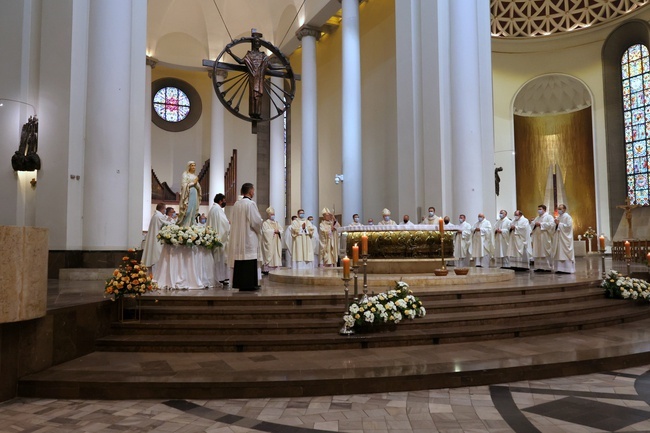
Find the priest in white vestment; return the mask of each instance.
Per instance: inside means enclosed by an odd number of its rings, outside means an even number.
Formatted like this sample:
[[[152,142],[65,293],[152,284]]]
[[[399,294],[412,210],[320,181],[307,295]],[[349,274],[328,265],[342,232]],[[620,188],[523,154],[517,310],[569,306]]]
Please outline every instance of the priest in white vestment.
[[[262,224],[262,239],[261,246],[263,262],[263,267],[262,272],[268,274],[269,270],[278,268],[282,266],[282,237],[283,227],[275,219],[275,213],[274,208],[270,207],[265,210],[269,218]]]
[[[575,273],[575,261],[572,217],[566,211],[566,207],[563,203],[558,206],[558,216],[554,221],[556,226],[556,230],[553,241],[553,261],[554,269],[556,273]]]
[[[331,212],[327,207],[322,210],[323,220],[320,224],[320,231],[319,235],[320,243],[320,254],[321,262],[324,267],[330,267],[337,266],[339,246],[339,235],[337,231],[338,223]]]
[[[164,213],[166,206],[164,203],[160,203],[156,206],[156,210],[150,221],[147,234],[145,239],[142,257],[142,262],[146,267],[151,267],[157,263],[160,257],[163,245],[158,241],[157,236],[163,225],[168,224],[166,216]]]
[[[511,220],[508,218],[506,209],[499,212],[499,219],[495,222],[494,231],[494,254],[496,265],[507,268],[510,266],[509,261],[508,244],[509,244]]]
[[[470,256],[469,251],[471,240],[472,227],[466,220],[466,216],[462,213],[459,217],[459,223],[455,231],[454,238],[454,252],[455,266],[460,268],[469,266]]]
[[[232,287],[244,291],[260,290],[258,277],[259,243],[259,236],[262,224],[262,220],[256,204],[252,199],[254,195],[254,186],[250,183],[244,183],[241,188],[242,199],[236,202],[233,207],[231,228],[228,253],[228,261],[233,270]]]
[[[320,265],[320,242],[319,225],[314,223],[314,217],[309,215],[308,220],[314,228],[314,232],[312,237],[313,253],[314,255],[312,263],[313,268],[318,268]]]
[[[535,272],[551,272],[553,268],[552,257],[553,236],[555,231],[555,225],[554,218],[547,211],[546,205],[542,204],[538,206],[538,215],[531,223],[532,236],[531,241]]]
[[[354,214],[352,219],[352,223],[349,224],[349,225],[354,227],[355,226],[359,226],[363,225],[360,222],[360,218],[358,214]]]
[[[511,268],[518,270],[528,270],[530,266],[531,249],[530,242],[531,226],[529,220],[523,215],[521,211],[517,210],[514,214],[514,218],[510,225],[509,232],[508,253]]]
[[[488,268],[490,263],[490,259],[493,253],[493,240],[491,223],[485,219],[484,214],[480,213],[478,216],[478,221],[473,225],[472,230],[471,244],[470,248],[471,252],[471,256],[475,261],[475,267],[481,267]]]
[[[293,241],[291,229],[291,224],[286,227],[284,234],[283,241],[283,245],[286,250],[286,254],[285,259],[286,267],[292,268],[292,241]],[[291,218],[291,223],[298,217],[294,215]]]
[[[428,213],[420,224],[423,225],[433,225],[438,226],[439,224],[440,217],[435,214],[435,208],[433,207],[429,207],[428,209]]]
[[[377,225],[381,226],[392,225],[397,225],[397,223],[391,219],[391,211],[386,208],[385,207],[382,211],[382,218]]]
[[[292,260],[292,269],[306,269],[313,268],[314,250],[314,246],[312,240],[315,230],[314,226],[305,218],[304,210],[300,209],[298,212],[298,217],[293,221],[291,226],[292,246],[291,250]]]
[[[214,196],[214,203],[208,214],[207,225],[217,232],[217,238],[223,247],[212,249],[215,269],[214,270],[215,279],[224,286],[229,284],[230,272],[228,264],[227,255],[230,232],[230,223],[224,211],[226,204],[226,198],[224,194],[219,193]]]
[[[410,216],[405,214],[403,217],[403,221],[398,225],[403,226],[415,226],[415,224],[411,221],[410,220]]]

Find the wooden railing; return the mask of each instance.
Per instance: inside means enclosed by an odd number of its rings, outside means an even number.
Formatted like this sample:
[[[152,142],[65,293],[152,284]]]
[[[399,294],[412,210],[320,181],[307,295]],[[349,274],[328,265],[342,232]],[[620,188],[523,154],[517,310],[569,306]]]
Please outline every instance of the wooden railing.
[[[173,192],[169,186],[166,182],[161,182],[158,178],[153,169],[151,170],[152,180],[152,203],[165,202],[173,202],[178,203],[179,199],[179,194]]]
[[[646,259],[647,255],[650,251],[650,240],[634,240],[630,241],[632,261],[635,262],[646,263]],[[612,248],[612,260],[625,260],[625,248],[624,241],[614,241]]]
[[[233,149],[233,153],[230,159],[230,161],[224,175],[225,194],[227,203],[230,206],[234,204],[237,200],[239,192],[237,188],[237,149]]]
[[[200,183],[202,193],[201,198],[201,205],[209,205],[211,202],[209,196],[210,190],[209,192],[210,178],[210,159],[207,159],[204,164],[198,175],[199,185]]]

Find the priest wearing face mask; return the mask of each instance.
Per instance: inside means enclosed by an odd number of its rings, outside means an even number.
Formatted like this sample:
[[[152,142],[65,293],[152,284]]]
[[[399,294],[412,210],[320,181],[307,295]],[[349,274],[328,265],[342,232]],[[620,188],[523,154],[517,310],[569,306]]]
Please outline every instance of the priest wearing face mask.
[[[538,215],[531,223],[532,236],[531,240],[532,244],[532,250],[535,272],[551,272],[553,268],[552,258],[553,236],[556,227],[553,216],[547,213],[547,206],[541,203],[538,207]]]
[[[354,214],[352,220],[353,222],[348,225],[352,226],[361,226],[359,214]]]
[[[217,232],[217,238],[223,245],[222,247],[213,249],[213,257],[215,265],[215,279],[225,286],[229,284],[229,269],[227,263],[227,255],[230,232],[230,223],[226,215],[224,210],[226,206],[226,198],[224,194],[219,193],[214,196],[214,204],[209,211],[207,221],[207,225]]]
[[[481,267],[488,268],[493,251],[493,246],[492,227],[490,222],[486,220],[483,213],[478,213],[478,220],[472,228],[471,253],[472,258],[474,258],[476,267]]]
[[[470,254],[469,251],[471,240],[472,227],[466,220],[466,216],[463,214],[459,214],[459,223],[455,230],[454,239],[454,251],[455,267],[469,267]]]
[[[390,225],[397,225],[397,223],[391,219],[391,211],[386,208],[384,208],[382,212],[382,219],[377,225],[383,226]]]
[[[282,235],[283,227],[275,219],[275,212],[273,208],[269,206],[266,210],[268,217],[262,225],[262,233],[261,244],[263,268],[262,269],[262,274],[268,274],[269,270],[275,269],[282,266]]]
[[[314,234],[315,228],[307,219],[303,209],[299,209],[296,219],[291,223],[292,249],[291,255],[292,257],[292,269],[307,269],[313,267],[314,252],[314,247],[312,241]]]
[[[527,271],[530,267],[531,247],[530,243],[531,233],[531,226],[528,219],[524,216],[520,210],[514,211],[514,217],[510,225],[509,232],[508,254],[511,268],[517,271]]]
[[[325,267],[337,266],[339,246],[339,236],[337,231],[338,223],[331,211],[327,208],[322,209],[323,220],[320,224],[320,245],[321,263]]]
[[[403,217],[403,222],[402,222],[398,225],[405,226],[414,226],[414,223],[410,221],[410,216],[405,214]]]
[[[573,228],[572,217],[566,211],[566,207],[563,203],[558,206],[558,217],[554,219],[555,225],[555,234],[553,240],[553,262],[555,273],[575,273],[575,260],[573,236]]]
[[[425,216],[424,220],[419,224],[424,225],[433,225],[438,226],[439,224],[440,217],[435,214],[435,208],[433,207],[429,207],[427,216]]]
[[[506,209],[499,212],[499,217],[495,224],[494,231],[494,256],[497,262],[497,266],[508,268],[509,266],[508,246],[510,235],[509,231],[511,224],[510,218],[508,218]]]

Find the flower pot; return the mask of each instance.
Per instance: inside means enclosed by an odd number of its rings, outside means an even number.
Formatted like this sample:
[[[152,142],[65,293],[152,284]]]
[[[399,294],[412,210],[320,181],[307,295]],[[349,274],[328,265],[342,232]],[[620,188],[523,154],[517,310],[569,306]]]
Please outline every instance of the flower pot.
[[[454,273],[457,275],[467,275],[469,272],[469,268],[454,268]]]
[[[434,272],[435,275],[438,276],[447,276],[448,274],[448,270],[446,269],[435,269]]]

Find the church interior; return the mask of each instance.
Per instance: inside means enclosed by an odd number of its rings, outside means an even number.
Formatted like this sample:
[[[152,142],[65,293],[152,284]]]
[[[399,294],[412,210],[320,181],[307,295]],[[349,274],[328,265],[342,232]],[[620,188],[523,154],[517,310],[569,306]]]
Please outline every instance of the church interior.
[[[0,244],[5,247],[0,273],[0,431],[357,432],[650,431],[650,323],[647,317],[650,274],[650,9],[649,0],[433,0],[0,0],[0,150],[6,162],[0,169]],[[128,299],[108,296],[104,289],[125,256],[140,257],[157,204],[183,212],[183,172],[194,162],[199,190],[197,219],[210,213],[215,195],[224,193],[228,219],[246,181],[255,185],[254,200],[264,220],[269,207],[284,231],[300,209],[318,225],[327,212],[342,226],[340,267],[291,268],[291,245],[283,244],[283,266],[260,275],[261,290],[246,293],[219,283],[199,288],[167,287]],[[454,263],[455,225],[462,214],[473,225],[480,213],[494,225],[502,210],[534,220],[542,203],[556,219],[562,203],[572,218],[573,274],[520,272],[502,268],[497,259],[462,274]],[[395,324],[350,330],[344,319],[352,302],[360,305],[399,287],[403,281],[427,311]],[[415,225],[426,220],[430,207],[451,226],[383,232],[366,223],[409,216]],[[634,278],[633,299],[610,299],[602,294],[617,279]],[[354,251],[362,236],[370,236],[370,255]],[[257,76],[250,62],[265,64]],[[351,274],[342,257],[354,259]],[[364,228],[353,229],[355,213]]]

